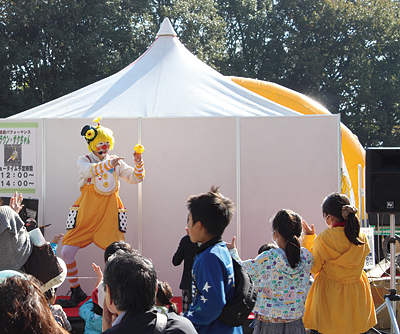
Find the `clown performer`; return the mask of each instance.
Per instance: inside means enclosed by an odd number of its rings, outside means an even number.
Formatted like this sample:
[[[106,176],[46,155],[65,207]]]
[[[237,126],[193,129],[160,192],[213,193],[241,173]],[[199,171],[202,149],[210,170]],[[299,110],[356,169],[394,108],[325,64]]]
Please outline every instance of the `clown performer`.
[[[83,127],[81,134],[86,139],[90,153],[79,157],[77,163],[79,176],[78,183],[81,193],[80,197],[70,209],[67,221],[67,233],[63,238],[61,255],[67,266],[67,276],[71,290],[70,300],[60,299],[56,302],[63,307],[74,307],[88,297],[81,288],[78,278],[78,269],[75,257],[79,249],[93,243],[104,250],[114,241],[124,240],[124,233],[126,232],[127,212],[118,194],[119,190],[119,177],[128,183],[139,183],[143,181],[145,173],[142,158],[143,146],[136,145],[134,155],[135,168],[131,167],[124,162],[122,157],[108,155],[108,151],[113,149],[114,145],[113,131],[100,125],[100,117],[93,120],[98,125],[94,127],[87,125]]]

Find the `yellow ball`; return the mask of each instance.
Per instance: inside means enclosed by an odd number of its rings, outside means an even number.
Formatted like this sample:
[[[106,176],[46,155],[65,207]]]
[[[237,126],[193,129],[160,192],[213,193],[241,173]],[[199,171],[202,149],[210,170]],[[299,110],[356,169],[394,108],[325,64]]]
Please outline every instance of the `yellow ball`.
[[[137,154],[141,154],[143,153],[145,149],[144,148],[141,144],[136,144],[136,147],[135,145],[134,149]]]

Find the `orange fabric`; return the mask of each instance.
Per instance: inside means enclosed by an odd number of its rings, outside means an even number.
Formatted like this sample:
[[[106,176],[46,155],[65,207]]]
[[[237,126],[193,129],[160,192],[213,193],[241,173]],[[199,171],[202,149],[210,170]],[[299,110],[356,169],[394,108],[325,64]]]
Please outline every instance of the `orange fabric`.
[[[68,274],[67,273],[67,278],[70,285],[70,288],[75,288],[80,285],[78,277],[73,277]],[[71,277],[73,278],[70,278]]]
[[[78,269],[75,270],[70,272],[67,272],[67,276],[73,276],[77,275],[78,271]]]
[[[76,277],[78,273],[78,270],[77,265],[75,260],[74,262],[67,264],[66,263],[67,271],[67,278],[69,282],[71,288],[75,288],[80,285],[78,277]]]
[[[76,261],[73,262],[69,264],[66,264],[67,269],[72,269],[77,266]]]
[[[368,278],[363,269],[366,257],[370,250],[367,238],[364,233],[360,233],[360,239],[365,244],[357,246],[349,242],[344,232],[344,227],[327,228],[317,236],[304,235],[303,246],[312,251],[314,262],[311,272],[315,274],[319,273],[311,287],[305,303],[305,312],[303,318],[305,327],[326,334],[350,334],[366,332],[377,323],[372,295]]]
[[[83,248],[87,246],[93,242],[103,250],[114,241],[124,240],[124,233],[119,231],[118,220],[118,208],[124,206],[118,195],[118,190],[114,193],[110,195],[102,195],[95,192],[93,184],[85,184],[81,189],[81,195],[74,204],[79,206],[76,222],[76,227],[68,231],[63,238],[63,245],[77,246]]]

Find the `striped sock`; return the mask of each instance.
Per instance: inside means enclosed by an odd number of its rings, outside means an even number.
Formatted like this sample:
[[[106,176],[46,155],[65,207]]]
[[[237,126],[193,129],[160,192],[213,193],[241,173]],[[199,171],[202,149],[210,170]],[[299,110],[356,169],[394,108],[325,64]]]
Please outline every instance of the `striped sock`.
[[[67,268],[67,278],[69,282],[71,288],[75,288],[79,286],[80,284],[77,276],[78,272],[76,261],[74,261],[74,262],[70,264],[66,264]]]

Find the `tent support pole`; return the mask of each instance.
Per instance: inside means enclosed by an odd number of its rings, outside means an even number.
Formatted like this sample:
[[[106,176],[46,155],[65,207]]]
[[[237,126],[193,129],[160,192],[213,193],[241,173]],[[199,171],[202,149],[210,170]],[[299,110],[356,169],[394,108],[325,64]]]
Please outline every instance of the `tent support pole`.
[[[241,254],[241,246],[242,242],[241,233],[241,196],[240,198],[241,191],[241,187],[240,189],[241,184],[240,180],[241,170],[241,166],[240,161],[241,157],[240,153],[240,117],[236,117],[236,193],[236,197],[237,227],[236,235],[237,237],[236,244],[239,254]]]
[[[46,146],[45,129],[47,125],[46,123],[46,119],[44,118],[41,123],[41,134],[42,142],[41,147],[42,151],[41,154],[42,158],[41,165],[42,163],[41,190],[41,202],[39,199],[38,212],[38,213],[41,212],[41,222],[37,221],[38,224],[42,224],[44,225],[46,221],[45,207],[46,197],[46,177],[47,173],[46,168]],[[37,192],[36,190],[36,194],[37,196]]]
[[[138,186],[138,250],[141,255],[143,252],[143,244],[142,246],[143,238],[143,233],[142,229],[143,225],[142,226],[143,218],[143,206],[142,187],[142,183],[139,183]],[[142,142],[142,119],[140,116],[138,119],[138,143],[141,144]]]

